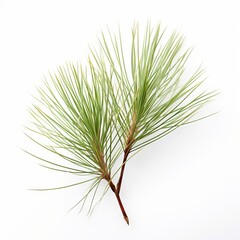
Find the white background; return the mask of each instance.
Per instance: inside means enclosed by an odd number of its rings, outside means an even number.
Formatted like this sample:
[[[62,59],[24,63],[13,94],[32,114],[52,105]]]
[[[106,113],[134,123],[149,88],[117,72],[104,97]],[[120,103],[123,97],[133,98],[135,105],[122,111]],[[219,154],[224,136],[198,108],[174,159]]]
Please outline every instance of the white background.
[[[173,0],[163,1],[132,1],[128,0],[116,1],[105,0],[101,1],[45,0],[38,1],[30,0],[0,0],[0,137],[1,141],[0,162],[0,238],[5,240],[22,239],[27,240],[98,239],[207,240],[240,240],[240,93],[240,18],[238,1],[208,1]],[[218,89],[221,93],[210,107],[210,111],[221,111],[215,116],[195,124],[184,127],[145,149],[128,164],[122,188],[122,197],[130,218],[130,226],[125,225],[113,194],[109,193],[90,218],[82,214],[78,215],[77,211],[66,214],[67,210],[80,198],[81,187],[52,192],[33,192],[26,189],[37,187],[52,187],[64,184],[68,177],[41,168],[34,159],[24,153],[19,147],[33,146],[23,134],[23,127],[29,120],[27,110],[32,101],[31,94],[41,82],[43,74],[68,61],[83,60],[87,57],[88,45],[96,42],[97,36],[107,25],[115,27],[119,24],[125,30],[130,30],[135,19],[144,24],[149,19],[153,24],[160,21],[171,29],[175,28],[185,35],[188,46],[195,46],[194,61],[203,63],[208,75],[207,88]]]

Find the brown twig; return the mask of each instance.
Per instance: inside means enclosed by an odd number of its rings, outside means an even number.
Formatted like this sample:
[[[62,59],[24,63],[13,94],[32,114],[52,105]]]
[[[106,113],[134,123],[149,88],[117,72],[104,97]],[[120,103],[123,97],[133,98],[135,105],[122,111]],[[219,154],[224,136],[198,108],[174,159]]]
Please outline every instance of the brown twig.
[[[134,134],[136,131],[136,115],[134,112],[133,116],[132,121],[128,134],[126,143],[126,147],[125,147],[123,160],[120,174],[119,179],[117,185],[117,192],[119,195],[121,187],[124,173],[125,168],[127,159],[131,150],[133,142],[134,142]]]
[[[136,114],[133,114],[132,122],[127,136],[126,145],[124,152],[124,154],[123,161],[119,178],[117,185],[116,187],[112,181],[111,177],[105,162],[103,154],[100,154],[100,160],[99,158],[100,168],[102,172],[102,178],[109,182],[108,183],[111,189],[114,193],[116,197],[120,208],[124,218],[127,224],[129,225],[129,219],[126,212],[121,200],[120,195],[120,191],[122,183],[124,173],[126,162],[131,150],[132,145],[134,142],[134,134],[136,131]]]
[[[126,212],[121,200],[120,196],[117,190],[117,189],[111,179],[109,175],[105,178],[107,180],[109,185],[111,189],[114,193],[116,197],[120,208],[123,216],[127,224],[129,225],[129,219]]]
[[[116,188],[118,195],[120,192],[120,191],[122,183],[123,176],[126,164],[127,159],[130,152],[130,147],[127,147],[124,152],[124,156],[122,165],[120,174],[119,179],[117,185],[117,190]]]
[[[129,225],[129,219],[126,212],[121,200],[119,193],[117,190],[117,189],[112,181],[109,170],[108,169],[105,161],[104,160],[104,154],[99,150],[98,160],[101,173],[102,173],[102,179],[105,179],[108,183],[111,189],[114,193],[116,197],[120,208],[124,218],[127,224]]]

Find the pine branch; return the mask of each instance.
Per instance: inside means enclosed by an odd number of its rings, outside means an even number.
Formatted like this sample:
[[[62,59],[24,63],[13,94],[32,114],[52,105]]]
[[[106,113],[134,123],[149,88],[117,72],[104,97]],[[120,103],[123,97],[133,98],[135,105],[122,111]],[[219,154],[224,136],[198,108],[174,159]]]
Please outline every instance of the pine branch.
[[[26,151],[41,162],[42,166],[51,170],[76,175],[81,181],[61,187],[56,187],[51,189],[60,189],[85,184],[89,184],[86,192],[73,208],[81,205],[81,210],[88,204],[90,213],[101,199],[110,187],[117,200],[125,221],[129,224],[129,219],[121,200],[120,193],[127,161],[137,152],[146,146],[160,139],[180,127],[203,119],[211,115],[196,117],[199,111],[216,96],[216,92],[209,92],[201,90],[204,80],[203,71],[199,68],[190,75],[184,73],[191,54],[192,49],[184,49],[184,38],[174,31],[168,38],[165,34],[166,30],[159,25],[154,29],[148,24],[142,38],[138,24],[134,24],[131,33],[132,39],[130,53],[126,52],[120,31],[115,35],[108,30],[108,34],[102,34],[99,40],[99,50],[90,49],[91,53],[85,68],[78,64],[67,64],[57,69],[56,73],[49,74],[45,79],[43,87],[38,88],[38,96],[29,111],[32,118],[32,124],[26,129],[30,132],[26,135],[40,147],[48,151],[49,155],[48,159]],[[100,189],[99,185],[102,180],[107,181],[107,187],[97,202],[96,197]],[[118,182],[114,185],[113,178],[119,175]]]

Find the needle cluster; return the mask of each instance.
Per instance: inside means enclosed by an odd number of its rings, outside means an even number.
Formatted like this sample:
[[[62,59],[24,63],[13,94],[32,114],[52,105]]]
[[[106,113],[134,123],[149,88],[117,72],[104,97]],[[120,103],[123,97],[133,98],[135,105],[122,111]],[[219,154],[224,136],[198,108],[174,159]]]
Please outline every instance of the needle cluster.
[[[159,25],[153,29],[149,23],[141,38],[138,23],[132,27],[132,38],[130,52],[125,51],[120,31],[116,34],[102,34],[99,40],[99,50],[92,49],[88,62],[88,66],[84,68],[78,64],[68,64],[58,68],[57,72],[48,76],[44,82],[44,86],[38,89],[37,103],[30,108],[30,113],[33,119],[28,136],[35,142],[61,159],[61,163],[30,154],[41,160],[43,166],[53,170],[79,175],[80,182],[54,189],[69,187],[85,183],[89,185],[88,191],[76,205],[82,204],[82,208],[89,198],[91,212],[94,207],[95,198],[100,182],[105,181],[107,185],[106,190],[111,189],[116,197],[125,220],[129,224],[129,219],[121,201],[120,194],[125,167],[128,159],[144,147],[160,139],[183,125],[200,120],[205,117],[195,117],[200,109],[213,99],[215,92],[198,91],[204,81],[202,69],[198,69],[189,76],[185,74],[185,68],[192,49],[184,50],[183,45],[184,39],[175,32],[166,38],[166,31]],[[49,140],[47,143],[36,141],[38,134]]]

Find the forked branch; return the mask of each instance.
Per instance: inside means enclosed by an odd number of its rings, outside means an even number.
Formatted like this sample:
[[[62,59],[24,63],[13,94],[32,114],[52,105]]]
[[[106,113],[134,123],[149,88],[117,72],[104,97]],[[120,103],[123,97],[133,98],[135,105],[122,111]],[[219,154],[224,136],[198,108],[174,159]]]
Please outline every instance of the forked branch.
[[[125,221],[129,224],[129,220],[120,197],[120,193],[125,169],[130,153],[141,149],[165,136],[181,126],[203,119],[195,116],[201,108],[216,96],[216,92],[198,91],[199,86],[203,83],[202,69],[197,69],[189,77],[189,73],[185,74],[185,67],[191,51],[182,49],[183,45],[183,38],[175,32],[167,37],[159,24],[155,29],[148,24],[141,42],[138,24],[134,24],[132,31],[132,42],[130,55],[123,49],[121,34],[107,37],[103,33],[100,42],[100,51],[91,50],[92,56],[85,70],[81,65],[68,64],[58,68],[57,73],[49,74],[49,81],[44,81],[44,87],[38,89],[39,101],[30,108],[30,113],[33,119],[32,125],[28,128],[31,132],[30,139],[51,153],[63,159],[61,163],[37,157],[46,164],[50,165],[49,169],[70,173],[83,177],[90,176],[93,184],[89,186],[84,202],[91,193],[95,189],[90,205],[91,209],[101,179],[107,181],[117,200]],[[111,175],[112,169],[120,169],[120,174],[116,186],[111,179],[115,174]],[[50,143],[40,142],[34,136],[39,135],[48,139]],[[123,156],[122,165],[117,167],[119,156]],[[130,61],[129,68],[124,64]],[[81,179],[81,183],[88,182]],[[124,58],[131,55],[130,59]]]
[[[116,197],[120,208],[123,216],[127,224],[129,225],[129,219],[126,212],[122,202],[118,191],[117,190],[117,189],[112,181],[110,177],[110,175],[108,175],[108,177],[104,180],[107,180],[109,185],[111,189],[114,193]]]

